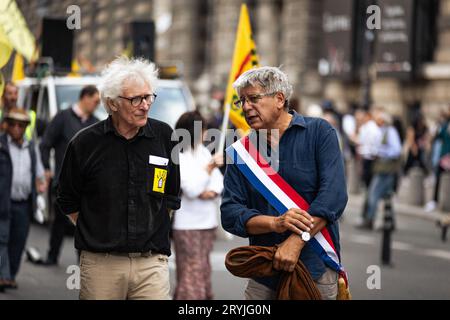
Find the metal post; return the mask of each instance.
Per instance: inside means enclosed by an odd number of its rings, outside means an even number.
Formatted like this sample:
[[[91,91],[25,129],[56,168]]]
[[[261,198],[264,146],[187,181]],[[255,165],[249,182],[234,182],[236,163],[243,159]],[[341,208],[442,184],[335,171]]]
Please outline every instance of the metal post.
[[[381,257],[383,265],[391,265],[391,253],[392,239],[391,235],[393,230],[395,229],[394,214],[392,206],[392,193],[385,198],[384,213],[383,235],[382,238],[382,248]]]
[[[442,231],[441,238],[443,242],[446,242],[447,240],[447,233],[448,225],[444,225],[446,226],[442,226]]]
[[[450,220],[449,219],[442,218],[437,221],[437,227],[441,228],[441,238],[442,242],[446,242],[447,240],[447,232]]]

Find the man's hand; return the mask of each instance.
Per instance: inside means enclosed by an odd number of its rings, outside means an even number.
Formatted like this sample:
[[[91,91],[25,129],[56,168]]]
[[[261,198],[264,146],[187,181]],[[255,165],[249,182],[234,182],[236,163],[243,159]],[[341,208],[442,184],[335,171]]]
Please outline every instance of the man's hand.
[[[274,218],[272,224],[272,230],[278,233],[282,233],[289,230],[296,234],[301,235],[303,231],[309,232],[314,227],[313,220],[312,216],[302,209],[292,208],[286,212],[282,215]]]
[[[44,173],[45,178],[47,185],[50,185],[50,182],[53,177],[53,174],[51,170],[45,170]]]
[[[210,175],[215,168],[218,168],[224,166],[223,153],[216,153],[212,158],[206,169],[207,169],[208,174]]]
[[[68,216],[69,220],[73,223],[72,224],[76,226],[79,213],[80,212],[74,212],[76,213],[69,214]]]
[[[274,257],[273,264],[274,269],[281,270],[289,272],[293,272],[298,261],[301,251],[306,243],[297,235],[293,234],[279,245]]]
[[[52,178],[53,178],[53,174],[51,170],[45,170],[44,173],[46,179],[49,180]]]
[[[205,200],[213,199],[217,197],[219,195],[214,191],[205,191],[203,192],[199,195],[199,197],[200,199]]]
[[[44,179],[36,179],[36,191],[41,194],[46,192],[48,185],[47,181]]]

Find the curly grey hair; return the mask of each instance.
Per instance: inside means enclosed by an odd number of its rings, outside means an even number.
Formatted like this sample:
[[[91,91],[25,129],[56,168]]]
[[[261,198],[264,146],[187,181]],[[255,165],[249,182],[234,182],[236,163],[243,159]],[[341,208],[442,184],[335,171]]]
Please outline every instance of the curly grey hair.
[[[252,86],[261,86],[266,93],[272,93],[281,92],[287,101],[291,97],[293,90],[292,86],[289,82],[287,75],[278,68],[274,67],[265,66],[265,67],[254,68],[247,71],[238,77],[238,78],[233,84],[233,88],[235,88],[239,96],[241,90],[247,87]]]
[[[150,86],[151,90],[155,91],[158,77],[158,71],[154,64],[142,58],[132,59],[122,56],[112,61],[102,72],[102,79],[99,87],[101,100],[108,114],[113,113],[107,103],[107,98],[114,99],[121,95],[124,88],[124,83],[127,81],[134,81],[138,83],[144,83]]]

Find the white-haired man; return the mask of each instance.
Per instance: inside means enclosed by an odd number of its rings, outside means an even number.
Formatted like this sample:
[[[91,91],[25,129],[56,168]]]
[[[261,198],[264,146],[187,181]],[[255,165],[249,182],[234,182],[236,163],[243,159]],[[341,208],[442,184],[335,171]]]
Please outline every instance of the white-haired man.
[[[235,104],[243,110],[246,120],[253,130],[250,134],[247,142],[227,150],[228,154],[244,160],[244,163],[235,162],[227,165],[224,181],[224,193],[221,208],[222,225],[229,232],[242,237],[249,237],[250,245],[277,247],[273,263],[275,269],[286,272],[292,272],[300,258],[309,271],[319,290],[323,299],[336,299],[338,291],[338,268],[332,270],[329,265],[322,260],[323,254],[315,250],[317,246],[312,238],[318,233],[327,233],[327,238],[334,249],[334,260],[339,256],[339,230],[337,221],[346,206],[347,198],[343,162],[335,129],[323,119],[304,117],[293,111],[289,111],[288,100],[292,93],[292,88],[286,75],[276,67],[261,67],[244,72],[234,84],[240,99]],[[256,154],[248,146],[254,136],[263,134],[263,129],[276,131],[272,135],[269,131],[266,141],[258,139],[257,151],[267,148],[270,152],[273,161],[273,154],[278,154],[278,175],[264,176],[264,171],[257,168],[260,160],[250,161],[251,153]],[[253,277],[249,282],[245,291],[245,299],[275,299],[280,277],[280,272],[273,276],[261,278]],[[303,210],[301,203],[297,207],[282,201],[289,197],[296,200],[303,198],[303,203],[309,203],[309,210]],[[246,147],[249,151],[245,155]]]
[[[178,153],[174,150],[175,143],[171,141],[172,129],[165,123],[147,117],[148,111],[156,96],[155,92],[157,73],[153,64],[141,59],[128,59],[121,56],[107,66],[102,74],[103,82],[100,88],[102,102],[109,114],[109,118],[79,132],[69,143],[64,159],[59,180],[57,202],[62,212],[68,215],[76,225],[75,238],[75,247],[81,251],[80,264],[80,299],[169,299],[169,280],[168,257],[170,253],[169,231],[170,227],[169,209],[177,210],[180,206]]]

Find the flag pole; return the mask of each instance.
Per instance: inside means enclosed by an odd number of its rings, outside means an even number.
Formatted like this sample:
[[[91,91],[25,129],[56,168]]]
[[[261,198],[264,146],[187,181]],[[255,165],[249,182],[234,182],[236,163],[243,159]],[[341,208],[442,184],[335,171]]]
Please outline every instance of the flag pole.
[[[218,152],[221,153],[223,152],[225,145],[226,132],[228,127],[229,116],[230,110],[231,108],[229,103],[227,103],[226,102],[225,107],[223,118],[221,129],[221,133],[219,143]]]

